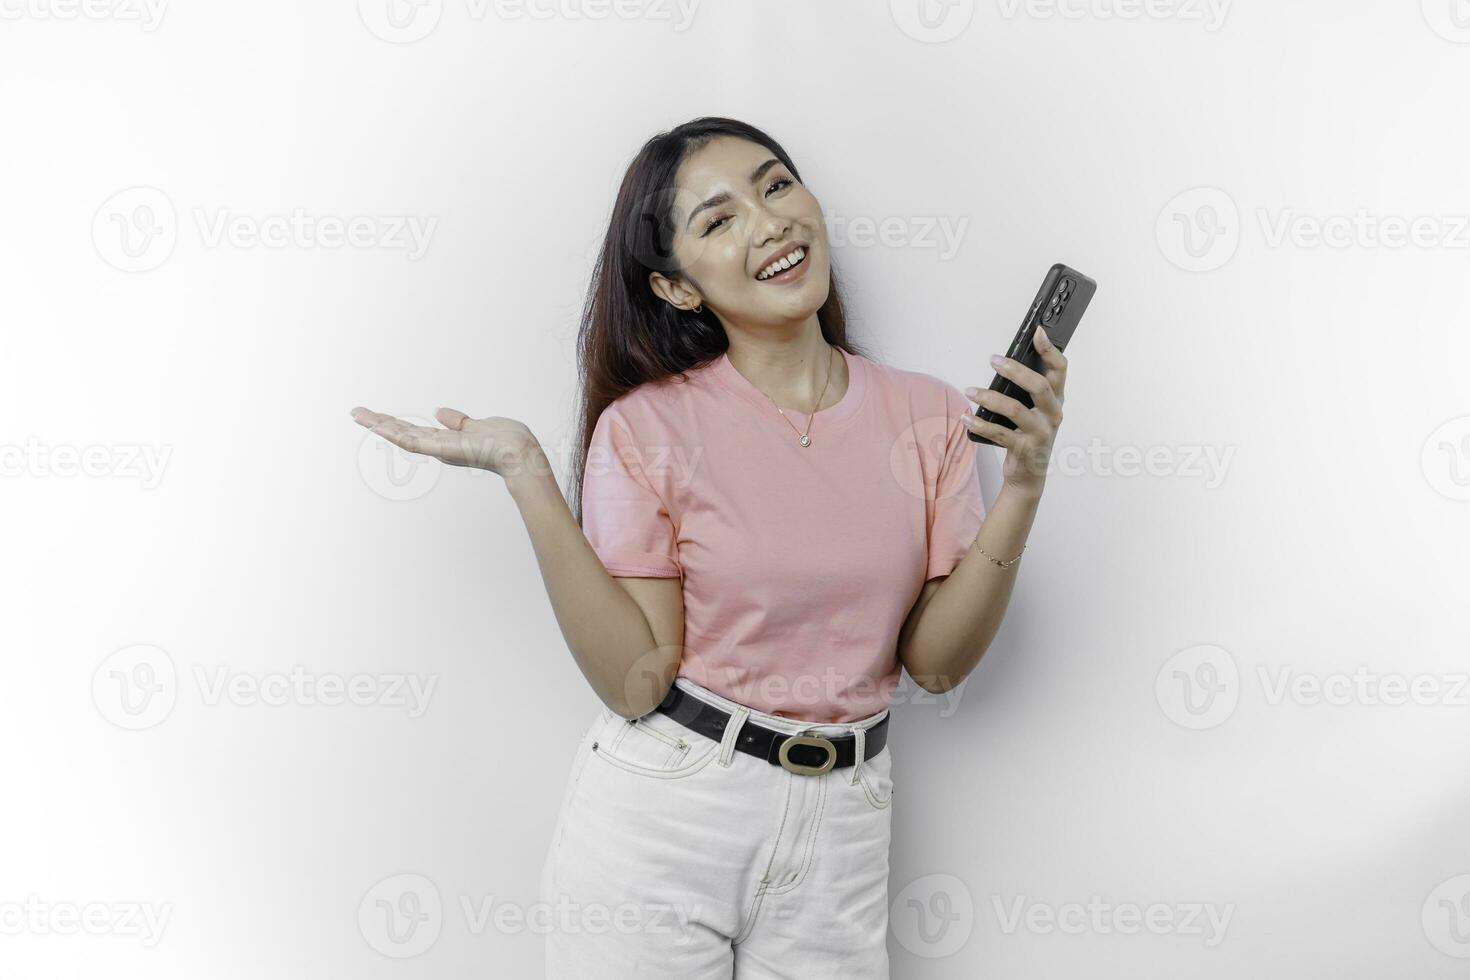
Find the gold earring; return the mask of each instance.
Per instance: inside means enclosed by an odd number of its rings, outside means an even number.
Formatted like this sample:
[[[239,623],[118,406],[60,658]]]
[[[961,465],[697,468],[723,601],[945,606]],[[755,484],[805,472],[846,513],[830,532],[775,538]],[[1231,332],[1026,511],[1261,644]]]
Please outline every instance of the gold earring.
[[[701,313],[703,308],[701,303],[695,308],[691,312],[697,314]]]

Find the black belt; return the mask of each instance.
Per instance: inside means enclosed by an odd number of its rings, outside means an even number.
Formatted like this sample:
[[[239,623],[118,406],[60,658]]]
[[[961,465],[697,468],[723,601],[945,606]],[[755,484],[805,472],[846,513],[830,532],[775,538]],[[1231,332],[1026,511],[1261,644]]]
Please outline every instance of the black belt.
[[[855,735],[827,736],[808,734],[791,735],[762,726],[746,719],[735,741],[735,748],[798,774],[815,775],[837,768],[850,767],[855,763],[856,739]],[[656,709],[688,728],[716,741],[722,741],[731,714],[712,704],[689,695],[675,683]],[[865,731],[865,757],[874,757],[884,748],[890,715]]]

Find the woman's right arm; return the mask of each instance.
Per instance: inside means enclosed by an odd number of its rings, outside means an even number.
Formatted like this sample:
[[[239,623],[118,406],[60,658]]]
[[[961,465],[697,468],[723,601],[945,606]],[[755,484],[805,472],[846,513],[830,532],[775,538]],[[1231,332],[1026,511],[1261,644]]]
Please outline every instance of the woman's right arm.
[[[682,581],[678,578],[624,577],[610,574],[578,525],[538,444],[521,470],[506,477],[506,485],[524,520],[558,624],[577,664],[602,701],[613,711],[626,718],[638,717],[654,709],[671,685],[682,655],[683,621]]]
[[[557,622],[576,663],[598,696],[613,712],[628,718],[638,717],[654,709],[672,684],[682,655],[683,625],[682,581],[678,578],[614,577],[604,565],[575,519],[538,441],[523,423],[502,417],[475,420],[451,408],[435,412],[444,429],[420,426],[362,408],[354,408],[351,416],[360,424],[406,451],[433,456],[451,465],[485,469],[501,475],[524,520]]]

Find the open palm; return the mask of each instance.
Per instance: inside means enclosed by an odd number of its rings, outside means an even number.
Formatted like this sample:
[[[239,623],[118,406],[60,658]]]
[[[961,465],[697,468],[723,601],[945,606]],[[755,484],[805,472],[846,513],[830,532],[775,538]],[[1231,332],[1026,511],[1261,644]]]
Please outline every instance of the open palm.
[[[354,421],[407,451],[434,457],[452,465],[485,469],[506,477],[520,472],[538,444],[528,427],[515,419],[500,417],[473,419],[456,409],[438,408],[434,416],[445,428],[418,425],[361,407],[354,407],[350,413]]]

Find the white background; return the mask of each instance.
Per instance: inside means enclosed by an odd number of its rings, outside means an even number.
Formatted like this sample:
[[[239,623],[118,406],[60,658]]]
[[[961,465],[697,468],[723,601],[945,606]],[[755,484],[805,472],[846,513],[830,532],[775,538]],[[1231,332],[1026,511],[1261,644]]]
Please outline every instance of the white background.
[[[0,0],[0,373],[6,641],[0,687],[0,977],[528,977],[540,974],[540,935],[478,919],[483,909],[529,910],[573,748],[597,702],[561,641],[520,517],[497,476],[409,463],[349,419],[354,404],[424,420],[440,405],[525,420],[564,475],[575,404],[576,319],[621,172],[646,137],[699,114],[737,116],[781,139],[831,218],[891,228],[886,242],[851,235],[835,252],[858,340],[884,362],[984,388],[1045,268],[1064,260],[1101,284],[1076,341],[1057,457],[1003,629],[955,702],[918,703],[907,678],[894,709],[893,975],[905,978],[1454,977],[1470,969],[1470,713],[1464,616],[1470,487],[1464,95],[1470,76],[1470,7],[1463,0],[1198,3],[1194,0],[934,3],[770,2],[485,7],[476,0],[431,0],[390,22],[384,2],[209,4]],[[363,216],[359,243],[326,247],[310,232],[254,243],[297,209],[309,230]],[[366,703],[321,704],[275,680],[296,670],[313,683],[363,679]],[[409,895],[426,915],[414,936],[389,935],[379,902]],[[982,482],[993,500],[1001,459],[984,447]],[[417,251],[393,226],[405,217],[428,231]],[[392,685],[409,674],[428,687],[426,704]]]

